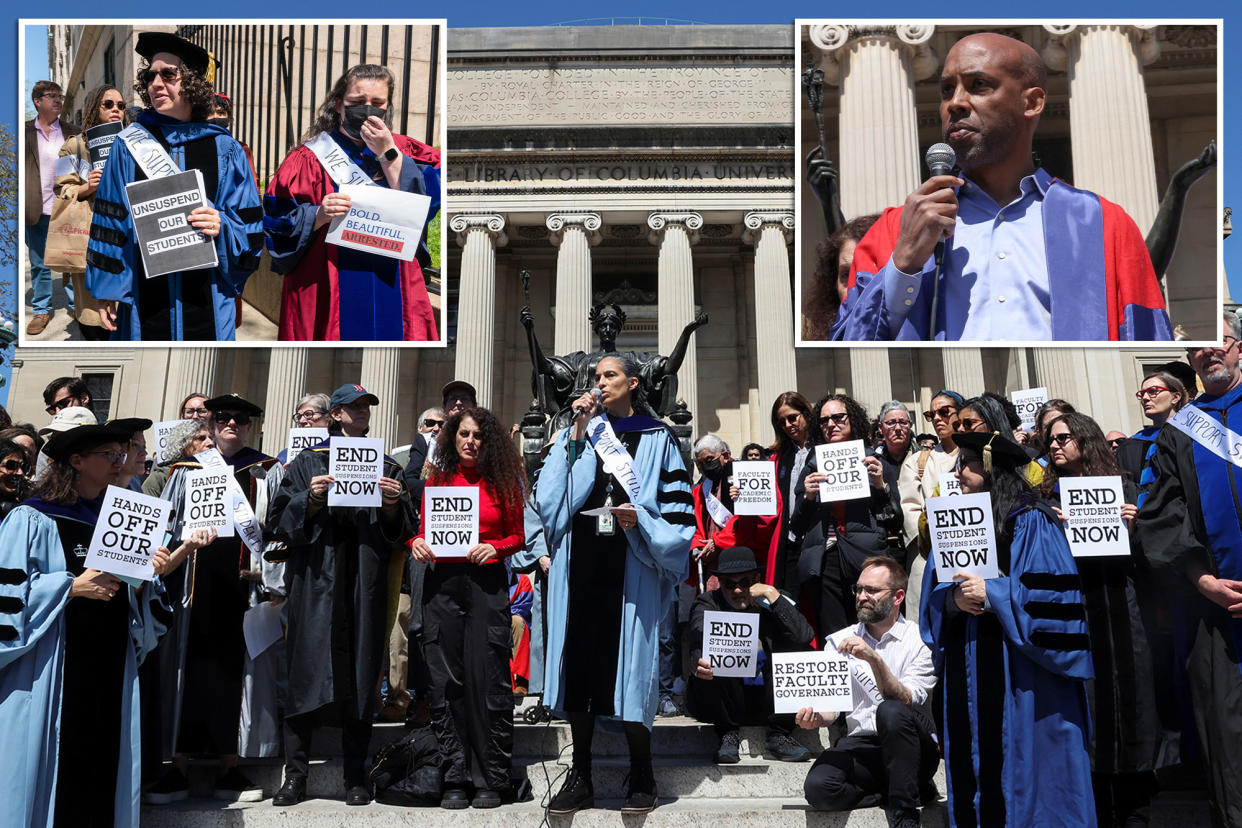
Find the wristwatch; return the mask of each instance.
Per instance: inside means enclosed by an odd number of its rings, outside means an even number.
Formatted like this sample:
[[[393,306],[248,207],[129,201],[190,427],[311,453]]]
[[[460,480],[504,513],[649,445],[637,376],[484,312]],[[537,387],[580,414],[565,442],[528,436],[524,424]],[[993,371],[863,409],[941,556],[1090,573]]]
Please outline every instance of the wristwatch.
[[[399,153],[395,146],[390,148],[382,155],[382,159],[389,162],[395,161],[398,157]]]

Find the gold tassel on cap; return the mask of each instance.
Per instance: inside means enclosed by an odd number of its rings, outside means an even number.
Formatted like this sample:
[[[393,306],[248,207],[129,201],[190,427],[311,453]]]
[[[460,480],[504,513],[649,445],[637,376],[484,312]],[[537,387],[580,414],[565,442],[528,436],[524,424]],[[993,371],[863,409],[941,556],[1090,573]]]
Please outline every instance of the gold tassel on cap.
[[[994,431],[987,444],[983,447],[982,454],[982,458],[985,471],[989,474],[993,471],[992,451],[991,448],[992,441],[1001,433]]]

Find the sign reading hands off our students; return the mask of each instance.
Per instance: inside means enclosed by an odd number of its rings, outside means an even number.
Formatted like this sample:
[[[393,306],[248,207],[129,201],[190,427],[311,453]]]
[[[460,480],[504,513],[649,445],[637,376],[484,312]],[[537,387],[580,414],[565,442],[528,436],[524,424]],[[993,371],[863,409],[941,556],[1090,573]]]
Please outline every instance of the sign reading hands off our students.
[[[465,556],[479,541],[479,490],[477,486],[462,486],[432,487],[424,488],[424,504],[423,515],[425,540],[437,557],[459,558]]]
[[[847,712],[854,708],[852,680],[847,657],[834,651],[818,651],[802,653],[774,653],[772,655],[774,713],[796,713],[804,707],[811,707],[816,713]]]
[[[151,558],[164,541],[172,506],[168,501],[109,485],[105,493],[98,520],[95,526],[84,566],[117,576],[132,584],[134,580],[149,581],[155,576]]]
[[[715,677],[729,677],[752,678],[756,675],[757,669],[759,642],[759,615],[754,613],[710,611],[705,611],[703,621],[702,656],[708,663]]]
[[[182,511],[183,523],[180,539],[187,539],[197,529],[215,528],[219,537],[230,537],[234,535],[234,502],[235,494],[232,487],[233,474],[231,469],[227,466],[185,470],[186,479]]]
[[[1129,534],[1121,514],[1121,506],[1125,503],[1121,478],[1117,476],[1098,477],[1063,477],[1059,479],[1061,498],[1061,511],[1065,521],[1065,530],[1073,556],[1078,557],[1130,555]]]
[[[734,502],[734,514],[741,516],[746,515],[769,516],[777,514],[778,510],[776,486],[776,465],[770,461],[733,461],[734,481],[739,490]]]
[[[928,526],[932,544],[932,554],[940,583],[950,582],[956,573],[963,571],[985,578],[993,578],[999,575],[995,534],[991,498],[988,492],[928,498],[926,502]]]
[[[382,506],[382,493],[379,487],[384,459],[384,441],[379,438],[353,437],[332,437],[329,444],[329,474],[335,479],[328,493],[328,506],[377,507]]]
[[[863,440],[851,440],[837,443],[816,445],[817,470],[829,478],[819,484],[819,496],[822,503],[866,498],[870,496],[870,484],[865,464],[866,448]]]

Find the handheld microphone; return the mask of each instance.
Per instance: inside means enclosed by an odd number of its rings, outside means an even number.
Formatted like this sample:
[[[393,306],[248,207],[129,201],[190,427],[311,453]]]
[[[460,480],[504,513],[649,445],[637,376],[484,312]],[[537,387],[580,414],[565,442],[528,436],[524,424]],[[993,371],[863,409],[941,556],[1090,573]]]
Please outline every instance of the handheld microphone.
[[[925,155],[925,162],[932,177],[951,174],[956,161],[956,154],[952,147],[945,143],[937,143],[929,147]],[[934,253],[933,293],[928,334],[929,341],[935,341],[938,309],[939,289],[939,278],[945,250],[945,241],[943,235],[936,245]]]
[[[591,407],[589,409],[584,406],[575,406],[573,410],[576,417],[584,413],[589,411],[593,412],[599,405],[601,397],[601,390],[597,387],[591,389],[591,394],[593,402]]]

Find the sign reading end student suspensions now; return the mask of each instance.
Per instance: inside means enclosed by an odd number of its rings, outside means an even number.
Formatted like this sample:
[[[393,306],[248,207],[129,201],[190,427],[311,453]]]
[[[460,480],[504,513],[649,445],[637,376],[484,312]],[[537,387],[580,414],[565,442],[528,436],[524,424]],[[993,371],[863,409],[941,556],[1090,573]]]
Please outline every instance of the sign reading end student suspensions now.
[[[332,437],[330,441],[329,474],[335,479],[328,493],[328,506],[378,507],[382,505],[382,492],[379,487],[384,461],[384,440],[377,438]]]
[[[325,240],[330,243],[386,257],[409,261],[414,258],[432,201],[428,196],[375,186],[346,184],[340,186],[340,192],[351,197],[351,207],[347,214],[332,221]]]
[[[218,263],[214,241],[190,225],[187,218],[194,209],[207,205],[201,173],[197,169],[185,172],[127,184],[126,191],[143,266],[148,278],[184,271],[216,267]]]
[[[927,498],[926,503],[927,517],[932,546],[932,556],[940,583],[949,582],[957,572],[962,571],[987,579],[997,577],[999,573],[992,507],[990,494],[984,492]]]

